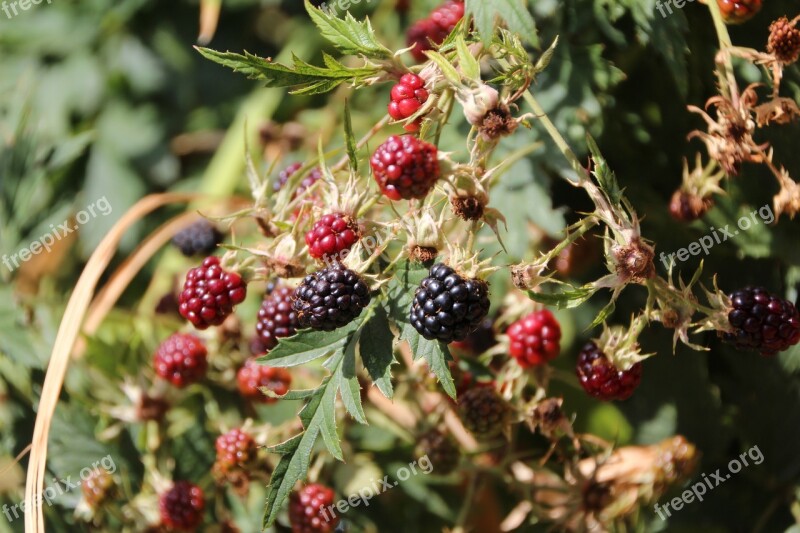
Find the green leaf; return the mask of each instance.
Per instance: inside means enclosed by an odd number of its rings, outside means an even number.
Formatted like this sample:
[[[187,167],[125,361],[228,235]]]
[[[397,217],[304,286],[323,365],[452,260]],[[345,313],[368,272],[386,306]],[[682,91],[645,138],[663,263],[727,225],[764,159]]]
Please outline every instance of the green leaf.
[[[615,309],[615,305],[614,301],[611,301],[600,311],[587,329],[591,329],[605,322],[608,317],[613,313]]]
[[[420,356],[424,357],[430,368],[436,376],[445,391],[451,398],[455,400],[457,395],[455,386],[448,363],[453,359],[446,344],[439,341],[425,339],[416,332],[418,338],[417,349],[415,353],[415,359]]]
[[[456,41],[456,47],[458,55],[459,64],[465,77],[474,80],[480,80],[480,66],[477,60],[470,52],[463,37],[459,36]]]
[[[425,51],[426,55],[439,67],[445,77],[452,85],[457,86],[462,85],[461,80],[461,76],[457,70],[452,65],[449,60],[439,53],[435,51]]]
[[[361,401],[360,386],[357,376],[356,367],[356,348],[364,330],[359,330],[352,337],[343,354],[342,371],[338,373],[340,394],[344,405],[348,413],[361,424],[367,424]]]
[[[559,293],[540,293],[531,291],[527,291],[528,297],[537,302],[547,305],[555,306],[560,309],[577,307],[589,299],[597,290],[595,287],[585,287],[575,288],[571,287],[571,290],[566,290]]]
[[[594,174],[600,187],[613,205],[619,207],[621,204],[623,194],[616,179],[614,172],[609,167],[598,146],[593,138],[587,134],[587,144],[591,153],[594,164]]]
[[[391,365],[396,363],[393,348],[393,336],[390,329],[388,316],[383,306],[377,306],[373,316],[368,320],[363,329],[359,346],[359,351],[363,362],[370,376],[375,384],[386,397],[391,399],[393,395],[393,387],[391,381]]]
[[[392,57],[392,52],[376,40],[374,31],[368,18],[361,22],[357,21],[348,11],[343,20],[327,13],[321,9],[313,6],[309,1],[305,0],[305,7],[316,26],[320,29],[320,34],[345,54],[360,55],[377,59],[388,59]]]
[[[341,349],[348,343],[350,335],[354,330],[359,322],[355,321],[342,328],[329,332],[307,329],[302,330],[292,337],[281,338],[277,346],[264,356],[257,359],[259,363],[277,367],[290,367],[300,365],[335,352]]]
[[[349,68],[323,52],[323,59],[326,67],[318,67],[305,62],[293,54],[293,63],[292,67],[273,62],[267,58],[262,58],[245,51],[244,55],[228,52],[220,52],[201,47],[195,47],[201,55],[210,60],[244,74],[253,79],[264,80],[267,87],[296,87],[292,94],[319,94],[331,91],[343,83],[349,81],[355,84],[378,73],[378,67]]]
[[[349,104],[349,100],[345,99],[344,122],[346,141],[346,146],[351,168],[354,172],[358,172],[357,142],[353,131]]]
[[[533,46],[538,47],[540,43],[538,37],[535,22],[531,14],[527,8],[525,0],[495,0],[491,2],[484,0],[466,0],[465,9],[465,16],[474,16],[475,25],[484,42],[491,42],[493,37],[497,19],[501,20],[511,31],[518,34],[528,43]]]

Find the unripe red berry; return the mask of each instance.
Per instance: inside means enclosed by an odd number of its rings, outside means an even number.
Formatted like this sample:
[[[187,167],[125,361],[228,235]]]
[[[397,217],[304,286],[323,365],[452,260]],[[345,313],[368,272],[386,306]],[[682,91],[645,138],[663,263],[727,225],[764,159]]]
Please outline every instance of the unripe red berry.
[[[267,396],[258,389],[264,387],[281,396],[288,392],[291,382],[291,375],[287,369],[267,366],[259,364],[254,358],[250,358],[245,363],[243,367],[237,372],[237,381],[239,390],[243,397],[250,400],[265,403],[274,403],[278,399]]]
[[[549,310],[540,310],[532,313],[515,322],[508,328],[507,333],[509,340],[509,352],[516,360],[521,367],[526,368],[543,364],[555,358],[560,352],[561,329],[559,323]]]
[[[639,361],[626,370],[618,369],[602,350],[593,341],[586,344],[581,351],[577,362],[576,371],[580,382],[586,392],[592,396],[605,401],[614,400],[624,400],[630,397],[641,382],[642,366]]]
[[[193,531],[202,521],[205,505],[204,494],[201,488],[187,481],[177,481],[172,488],[160,496],[159,505],[160,513],[163,525],[176,530],[185,531]]]
[[[785,17],[781,17],[770,24],[770,33],[767,45],[767,51],[775,56],[777,60],[784,64],[791,64],[797,61],[800,56],[800,31],[796,27],[796,22],[790,21]]]
[[[762,6],[762,0],[717,0],[718,5],[722,16],[725,22],[729,24],[738,24],[747,21],[760,11]]]
[[[280,338],[294,335],[299,325],[296,313],[292,308],[292,299],[293,289],[285,286],[280,286],[273,289],[264,299],[258,313],[256,325],[257,342],[252,345],[254,354],[263,354],[275,347]]]
[[[227,471],[237,467],[241,467],[247,465],[255,456],[257,452],[257,446],[255,440],[248,434],[240,429],[236,428],[218,437],[215,443],[217,458],[217,463],[223,470]]]
[[[314,224],[309,232],[305,236],[305,241],[309,249],[309,255],[316,259],[323,259],[328,260],[337,259],[341,260],[344,252],[352,247],[360,239],[360,231],[357,223],[348,216],[342,213],[332,213],[324,216]]]
[[[340,518],[335,511],[334,491],[330,488],[320,484],[308,484],[299,491],[291,494],[289,504],[289,518],[293,533],[329,533],[335,530],[339,522]]]
[[[220,325],[233,311],[234,306],[244,301],[246,294],[246,284],[238,273],[225,271],[220,265],[220,258],[211,256],[205,259],[200,267],[191,269],[187,274],[183,289],[179,298],[179,313],[188,320],[198,329],[206,329],[210,326]]]
[[[408,73],[403,75],[398,83],[391,89],[391,101],[388,105],[388,111],[390,116],[395,120],[399,121],[407,119],[416,113],[428,99],[429,95],[427,90],[424,87],[424,80],[418,75],[412,73]],[[418,132],[421,124],[421,119],[412,123],[405,125],[404,129],[409,132]]]
[[[375,179],[384,195],[393,200],[424,198],[430,191],[440,177],[440,168],[438,160],[438,149],[434,145],[405,134],[404,136],[391,136],[375,151],[370,161]]]
[[[464,2],[460,0],[449,0],[432,11],[428,18],[420,20],[410,27],[407,33],[407,43],[409,47],[415,45],[411,53],[418,62],[425,61],[427,57],[424,52],[441,44],[464,16],[465,10]]]
[[[730,294],[731,308],[727,317],[733,331],[722,334],[723,340],[731,343],[741,350],[757,350],[766,356],[774,355],[800,342],[800,314],[793,303],[769,292],[761,287],[747,287]]]
[[[205,375],[208,367],[207,358],[207,351],[202,341],[196,335],[175,333],[160,344],[154,355],[154,366],[157,374],[177,387],[182,388],[192,383],[200,381]]]

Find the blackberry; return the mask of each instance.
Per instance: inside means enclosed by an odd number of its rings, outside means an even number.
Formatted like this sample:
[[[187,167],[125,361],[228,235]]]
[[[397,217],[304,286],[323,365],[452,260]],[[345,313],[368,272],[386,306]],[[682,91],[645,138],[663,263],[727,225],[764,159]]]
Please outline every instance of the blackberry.
[[[359,275],[338,262],[305,277],[302,283],[296,289],[293,296],[293,308],[297,313],[298,321],[301,327],[310,327],[318,330],[331,331],[346,325],[359,316],[370,301],[369,288]]]
[[[412,136],[390,136],[373,154],[370,161],[375,179],[384,195],[395,201],[403,199],[424,198],[431,190],[440,176],[440,168],[438,160],[438,149],[433,145]]]
[[[530,314],[513,323],[506,332],[509,338],[509,352],[521,367],[526,368],[543,364],[555,358],[560,352],[561,329],[559,323],[549,310],[541,310]]]
[[[680,189],[675,191],[670,201],[669,208],[670,215],[677,221],[686,222],[690,222],[699,219],[709,211],[714,206],[714,201],[712,197],[703,197],[691,194]]]
[[[290,372],[283,368],[272,367],[260,364],[253,358],[249,358],[237,373],[237,382],[239,390],[242,396],[252,401],[256,401],[262,403],[275,403],[277,399],[268,396],[261,392],[260,388],[266,388],[281,396],[288,392],[292,380]]]
[[[800,314],[793,303],[768,292],[764,287],[749,287],[730,293],[732,309],[728,312],[728,320],[734,331],[722,333],[723,340],[733,344],[739,350],[756,350],[767,356],[775,355],[800,341]]]
[[[170,382],[176,387],[181,388],[201,380],[205,375],[208,367],[206,347],[198,337],[188,334],[175,333],[169,337],[159,345],[154,356],[154,366],[157,374],[162,378]]]
[[[280,172],[277,180],[273,183],[273,187],[276,192],[283,188],[288,181],[296,172],[302,168],[303,164],[298,162],[290,165]],[[292,194],[292,198],[294,198],[301,194],[315,183],[322,177],[322,171],[318,168],[314,168],[310,172],[300,183]]]
[[[257,451],[257,446],[255,440],[247,433],[237,428],[219,436],[215,443],[217,461],[217,465],[224,471],[228,471],[237,467],[245,466],[255,458]]]
[[[305,234],[305,241],[309,250],[309,255],[316,259],[323,259],[327,261],[334,259],[344,259],[343,255],[360,239],[360,231],[357,223],[348,216],[342,213],[332,213],[324,216],[313,225],[310,231]]]
[[[234,306],[242,302],[246,296],[246,285],[241,276],[234,272],[226,272],[220,265],[220,259],[216,257],[207,257],[200,267],[192,269],[187,273],[183,289],[179,297],[179,311],[182,316],[189,321],[198,329],[206,329],[210,326],[220,325],[232,312]]]
[[[422,435],[419,439],[415,452],[417,457],[427,456],[437,475],[446,475],[454,471],[458,466],[460,459],[460,449],[450,436],[443,432],[436,429],[432,429]]]
[[[587,393],[594,397],[605,401],[616,400],[624,400],[630,397],[641,381],[642,369],[641,363],[636,363],[627,370],[620,370],[614,364],[598,346],[595,342],[591,341],[584,346],[579,355],[576,368],[577,375],[582,386]]]
[[[796,27],[796,23],[797,19],[790,21],[784,16],[772,22],[769,28],[770,32],[767,45],[767,51],[774,56],[780,63],[789,64],[796,62],[800,56],[800,31]]]
[[[107,470],[99,469],[92,472],[81,484],[81,489],[84,499],[89,506],[93,508],[97,508],[107,499],[114,488],[114,481],[112,476]]]
[[[172,488],[160,496],[159,509],[163,525],[173,529],[186,531],[193,530],[201,523],[205,506],[204,494],[201,488],[187,481],[177,481]]]
[[[465,279],[448,266],[439,262],[430,269],[429,276],[425,278],[417,289],[410,312],[410,322],[423,337],[430,340],[437,339],[444,342],[461,341],[479,327],[489,310],[488,286],[485,281],[477,279]]]
[[[180,250],[183,255],[187,257],[202,256],[207,256],[211,254],[216,250],[218,245],[223,241],[223,235],[213,224],[206,220],[200,220],[175,235],[172,240],[172,244]]]
[[[727,24],[740,24],[750,19],[761,10],[762,4],[762,0],[717,0],[718,5],[722,16],[724,20]]]
[[[298,323],[297,315],[292,308],[292,289],[285,286],[279,286],[270,292],[264,299],[258,313],[256,325],[257,343],[253,346],[257,346],[255,354],[263,354],[275,347],[279,338],[291,336],[295,334]]]
[[[291,494],[289,504],[289,520],[291,524],[293,533],[326,533],[333,532],[336,528],[340,519],[335,512],[334,490],[321,484],[308,484],[299,491]]]
[[[510,411],[507,405],[492,386],[476,386],[466,391],[458,400],[459,415],[465,427],[478,438],[487,438],[495,436],[502,431],[509,419]]]
[[[416,113],[428,99],[429,94],[424,87],[425,83],[421,77],[412,73],[407,73],[402,76],[397,84],[392,87],[391,94],[391,101],[388,105],[388,110],[389,114],[394,120],[401,121],[410,117]],[[409,132],[414,132],[419,131],[421,123],[421,118],[412,123],[405,125],[404,129]]]
[[[428,18],[418,21],[410,27],[407,33],[407,43],[409,47],[415,45],[411,53],[418,62],[426,61],[427,57],[424,52],[432,49],[442,43],[463,17],[465,10],[463,0],[449,0],[442,5],[432,11]]]

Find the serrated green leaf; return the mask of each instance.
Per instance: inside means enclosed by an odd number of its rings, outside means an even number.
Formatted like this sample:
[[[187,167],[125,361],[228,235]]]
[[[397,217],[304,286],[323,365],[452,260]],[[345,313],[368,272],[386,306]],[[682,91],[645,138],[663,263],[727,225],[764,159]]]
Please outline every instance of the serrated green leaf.
[[[460,67],[465,77],[475,80],[480,80],[480,66],[477,60],[470,52],[463,37],[458,37],[456,40],[456,46],[458,57]]]
[[[594,163],[594,174],[600,187],[613,205],[619,207],[621,204],[623,194],[616,179],[615,175],[608,165],[606,160],[602,155],[598,146],[593,138],[587,134],[587,145],[592,155],[592,159]]]
[[[356,365],[356,349],[363,332],[363,330],[358,330],[352,337],[343,354],[342,371],[338,374],[340,394],[344,405],[348,413],[361,424],[367,424],[361,401],[360,386],[357,376]]]
[[[360,55],[377,59],[388,59],[392,57],[392,52],[376,40],[374,31],[368,18],[361,22],[357,21],[348,11],[343,19],[328,14],[321,9],[314,7],[309,1],[305,0],[305,7],[314,23],[320,30],[320,34],[345,54]]]
[[[461,76],[458,72],[446,58],[438,52],[429,50],[424,53],[439,67],[445,77],[453,86],[461,86]]]
[[[244,51],[244,55],[230,52],[221,52],[201,47],[195,47],[201,55],[210,60],[244,74],[250,78],[265,81],[266,87],[297,87],[291,94],[319,94],[327,92],[348,81],[356,83],[377,73],[378,67],[349,68],[323,52],[323,59],[326,67],[318,67],[305,62],[293,54],[293,66],[288,66],[273,62],[267,58],[262,58]]]
[[[536,47],[540,45],[534,20],[526,5],[525,0],[496,0],[489,2],[482,0],[466,0],[465,9],[465,16],[474,16],[475,26],[484,42],[491,42],[498,18],[506,25],[509,30],[520,35],[526,42]]]
[[[455,386],[448,363],[453,359],[446,344],[439,341],[428,340],[420,336],[418,347],[419,350],[445,391],[451,398],[455,400],[457,395]]]
[[[329,355],[343,348],[349,340],[350,335],[354,330],[359,322],[355,321],[332,332],[327,332],[309,329],[302,330],[292,337],[285,337],[280,339],[277,346],[264,356],[258,358],[257,362],[277,367],[291,367],[306,363],[321,357]]]
[[[393,395],[393,387],[391,381],[391,365],[396,363],[393,347],[393,337],[390,329],[388,316],[383,306],[377,306],[373,316],[368,320],[363,329],[359,346],[359,351],[363,362],[370,376],[375,384],[386,397],[391,399]]]
[[[555,52],[559,39],[557,35],[551,44],[548,48],[536,62],[534,66],[534,73],[537,74],[543,72],[549,65]]]
[[[579,287],[557,293],[540,293],[531,291],[527,291],[528,297],[535,301],[546,305],[555,306],[560,309],[577,307],[589,299],[598,289],[589,287]]]

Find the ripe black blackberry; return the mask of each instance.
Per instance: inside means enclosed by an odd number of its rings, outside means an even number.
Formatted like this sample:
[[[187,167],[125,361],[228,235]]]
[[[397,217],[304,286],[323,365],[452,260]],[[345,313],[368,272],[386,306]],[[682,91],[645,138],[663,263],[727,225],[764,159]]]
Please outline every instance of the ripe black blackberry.
[[[800,314],[793,303],[768,292],[764,287],[749,287],[733,292],[730,296],[732,308],[728,314],[728,320],[734,331],[722,333],[722,338],[727,342],[734,344],[737,349],[746,350],[758,350],[762,355],[770,356],[787,349],[800,341]]]
[[[206,220],[202,220],[193,224],[175,235],[172,240],[172,244],[180,250],[183,255],[187,257],[200,256],[207,256],[211,254],[216,250],[218,245],[223,241],[224,236],[213,224]]]
[[[159,345],[154,355],[154,366],[157,373],[161,378],[168,381],[178,388],[183,388],[202,379],[205,375],[208,367],[207,358],[207,349],[199,338],[190,334],[177,333],[170,336]]]
[[[161,495],[159,501],[159,509],[163,525],[169,528],[186,531],[194,529],[201,523],[205,506],[204,494],[201,488],[187,481],[177,481],[171,489]]]
[[[294,335],[299,325],[296,312],[292,308],[292,289],[285,286],[278,286],[269,293],[264,299],[258,313],[256,327],[259,353],[263,354],[275,347],[279,338]]]
[[[293,308],[296,312],[300,326],[327,331],[332,331],[349,323],[357,317],[370,301],[370,296],[368,287],[358,274],[338,262],[305,277],[302,283],[295,289],[293,297]]]
[[[427,456],[437,475],[446,475],[452,472],[457,468],[460,458],[460,450],[456,444],[450,436],[437,429],[433,429],[421,435],[416,448],[416,456],[419,457]]]
[[[300,490],[291,494],[289,502],[289,518],[293,533],[330,533],[336,529],[340,519],[335,509],[334,492],[331,488],[316,483],[307,485]]]
[[[410,312],[410,321],[417,331],[425,338],[431,340],[437,339],[444,342],[461,341],[479,327],[489,310],[488,286],[485,281],[477,279],[467,279],[461,276],[452,268],[442,263],[438,263],[431,268],[428,277],[423,280],[417,289]]]
[[[487,438],[492,437],[500,433],[508,421],[510,413],[508,406],[492,386],[477,386],[468,390],[458,399],[459,415],[465,427],[478,438]]]
[[[579,355],[576,367],[576,372],[582,386],[587,393],[594,397],[605,401],[616,400],[624,400],[630,397],[641,382],[642,370],[642,363],[636,363],[626,370],[618,369],[603,351],[599,348],[595,342],[591,341],[584,346]]]

